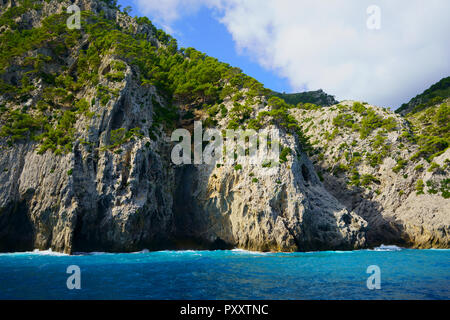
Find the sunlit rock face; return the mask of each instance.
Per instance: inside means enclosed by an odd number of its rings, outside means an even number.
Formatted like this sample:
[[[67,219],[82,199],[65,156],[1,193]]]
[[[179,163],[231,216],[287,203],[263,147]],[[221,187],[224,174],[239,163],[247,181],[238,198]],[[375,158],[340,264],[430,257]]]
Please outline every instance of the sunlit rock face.
[[[315,143],[314,147],[328,148],[319,160],[320,152],[307,151],[304,143],[281,122],[269,119],[260,126],[277,130],[282,148],[289,150],[284,159],[272,167],[251,163],[246,156],[238,159],[239,165],[197,164],[175,165],[171,158],[172,147],[171,133],[176,127],[192,131],[194,121],[206,121],[212,117],[203,107],[170,99],[168,93],[150,81],[144,82],[141,67],[111,51],[97,56],[96,70],[89,70],[97,79],[72,90],[68,99],[51,97],[53,102],[41,103],[51,82],[58,84],[60,80],[43,79],[40,74],[67,74],[76,79],[82,76],[75,71],[95,41],[84,32],[62,54],[56,55],[53,42],[43,42],[15,59],[1,76],[2,82],[20,84],[26,72],[32,69],[25,58],[41,55],[49,57],[29,79],[32,87],[23,100],[11,99],[7,92],[0,92],[0,104],[8,111],[1,114],[1,126],[7,126],[11,110],[20,110],[34,117],[44,114],[48,117],[35,128],[35,137],[14,140],[8,132],[1,137],[0,170],[0,251],[19,251],[45,249],[69,253],[95,251],[130,252],[145,249],[218,249],[239,248],[262,251],[352,250],[387,243],[418,247],[448,247],[450,202],[439,194],[416,195],[415,189],[416,179],[443,179],[449,175],[445,163],[450,156],[447,151],[434,160],[442,169],[436,172],[416,171],[410,162],[399,173],[391,170],[398,164],[391,155],[374,168],[358,162],[358,171],[376,176],[370,190],[350,187],[345,178],[331,173],[343,156],[344,150],[339,150],[341,143],[355,141],[353,152],[378,152],[366,140],[358,139],[356,132],[342,132],[330,141],[324,137],[324,131],[330,129],[339,108],[335,105],[305,112],[296,108],[288,111]],[[138,38],[159,48],[165,47],[151,26],[141,23],[101,1],[83,0],[74,2],[82,9],[97,15],[101,14]],[[25,28],[38,28],[45,17],[64,12],[71,2],[40,1],[41,7],[29,10],[15,19],[15,23]],[[235,103],[250,96],[249,89],[243,88],[221,99],[215,126],[220,131],[227,129],[238,111]],[[257,119],[260,112],[269,112],[271,108],[268,95],[260,94],[246,101],[248,119]],[[387,137],[395,150],[402,143],[407,146],[405,153],[414,151],[414,146],[401,141],[398,132],[391,131]],[[72,126],[59,135],[57,128],[63,128],[65,111],[73,110]],[[55,128],[43,138],[39,137],[46,122]],[[175,115],[169,123],[162,121],[174,107]],[[3,11],[13,6],[11,0],[0,4]],[[404,125],[400,116],[394,116],[401,129]],[[65,137],[70,137],[71,143],[61,144]]]

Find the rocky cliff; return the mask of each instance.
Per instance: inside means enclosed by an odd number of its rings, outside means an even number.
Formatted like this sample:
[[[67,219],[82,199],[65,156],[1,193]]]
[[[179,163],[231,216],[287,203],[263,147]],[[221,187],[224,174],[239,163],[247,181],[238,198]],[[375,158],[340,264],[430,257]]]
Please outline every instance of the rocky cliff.
[[[293,105],[297,105],[299,103],[309,103],[317,105],[326,106],[330,106],[338,103],[334,96],[332,96],[326,93],[321,89],[316,91],[312,91],[297,93],[290,93],[292,94],[273,92],[272,94],[283,99],[288,103]]]
[[[376,107],[348,102],[326,107],[309,104],[289,105],[239,70],[189,48],[178,48],[175,39],[154,27],[148,19],[130,17],[119,10],[112,1],[80,0],[73,2],[81,8],[81,29],[69,30],[66,25],[68,1],[18,1],[6,0],[1,3],[0,108],[0,251],[17,251],[48,248],[62,252],[154,250],[172,248],[239,248],[264,251],[301,251],[363,248],[385,243],[417,247],[448,247],[450,219],[448,192],[448,145],[433,156],[420,153],[421,145],[413,141],[414,131],[407,119]],[[171,161],[171,133],[176,127],[192,130],[194,121],[202,121],[205,127],[224,129],[273,129],[278,131],[283,151],[275,166],[252,164],[245,157],[237,158],[235,165],[204,164],[176,165]],[[368,121],[366,117],[375,117],[383,128],[351,128],[354,123]],[[399,161],[418,154],[413,161]]]
[[[449,199],[449,172],[450,152],[444,138],[440,140],[435,136],[417,136],[412,119],[399,116],[385,109],[352,101],[345,101],[328,109],[318,108],[314,110],[291,110],[292,114],[304,125],[315,148],[310,154],[315,167],[328,191],[338,199],[349,211],[353,211],[368,221],[367,241],[373,245],[387,243],[423,248],[438,247],[447,248],[449,243],[450,206]],[[440,131],[448,137],[448,103],[430,110],[434,117],[444,110]],[[441,150],[432,148],[427,138],[433,141],[437,139],[443,144]],[[433,121],[429,118],[428,126],[433,127]]]

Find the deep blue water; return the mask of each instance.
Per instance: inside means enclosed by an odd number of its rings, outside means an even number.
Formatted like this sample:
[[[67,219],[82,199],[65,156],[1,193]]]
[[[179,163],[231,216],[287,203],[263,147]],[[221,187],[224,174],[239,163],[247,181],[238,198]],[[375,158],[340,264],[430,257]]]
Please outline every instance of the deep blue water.
[[[71,256],[48,253],[24,253],[0,254],[0,299],[450,299],[450,250],[398,250],[384,249],[342,252],[278,253],[253,253],[239,250],[225,251],[182,251],[146,252],[126,254],[92,254]],[[81,272],[81,290],[69,290],[65,284],[69,275],[65,272],[69,265],[79,265]],[[381,290],[368,290],[366,283],[368,276],[366,270],[369,265],[379,265],[381,272]]]

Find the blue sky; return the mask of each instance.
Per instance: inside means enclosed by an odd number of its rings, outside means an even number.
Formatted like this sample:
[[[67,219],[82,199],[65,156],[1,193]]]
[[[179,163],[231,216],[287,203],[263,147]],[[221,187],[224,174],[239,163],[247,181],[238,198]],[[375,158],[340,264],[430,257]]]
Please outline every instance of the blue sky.
[[[290,92],[291,88],[288,80],[279,76],[274,72],[267,70],[254,61],[247,54],[239,54],[231,35],[225,26],[216,19],[213,10],[202,6],[198,11],[174,22],[171,27],[174,32],[168,32],[178,41],[179,47],[192,47],[233,66],[241,68],[246,74],[251,76],[264,84],[266,88],[281,92]],[[118,2],[122,7],[131,6],[133,9],[130,16],[145,16],[145,14],[139,11],[138,6],[134,5],[133,1],[119,0]],[[165,29],[151,15],[147,15],[150,20],[159,28]]]

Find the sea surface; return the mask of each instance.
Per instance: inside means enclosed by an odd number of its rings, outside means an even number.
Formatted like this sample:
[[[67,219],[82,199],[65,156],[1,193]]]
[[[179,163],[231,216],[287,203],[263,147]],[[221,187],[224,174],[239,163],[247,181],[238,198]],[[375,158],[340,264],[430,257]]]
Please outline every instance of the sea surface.
[[[257,253],[240,250],[220,251],[177,251],[143,252],[123,254],[93,253],[70,256],[49,251],[39,252],[0,254],[0,299],[446,299],[450,299],[450,250],[421,250],[403,249],[391,246],[383,246],[374,250],[313,252],[301,253]],[[376,265],[380,269],[380,289],[368,290],[367,281],[372,274],[367,272],[367,267]],[[76,272],[67,273],[68,266],[79,266],[80,273],[79,282],[81,289],[68,289],[67,282],[74,285]]]

